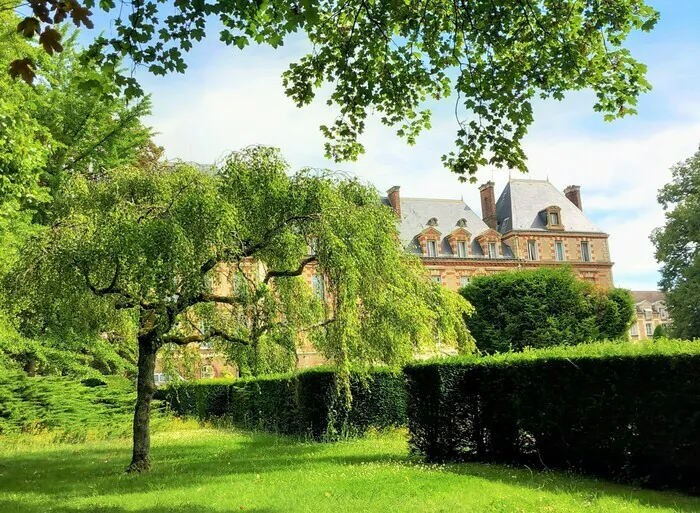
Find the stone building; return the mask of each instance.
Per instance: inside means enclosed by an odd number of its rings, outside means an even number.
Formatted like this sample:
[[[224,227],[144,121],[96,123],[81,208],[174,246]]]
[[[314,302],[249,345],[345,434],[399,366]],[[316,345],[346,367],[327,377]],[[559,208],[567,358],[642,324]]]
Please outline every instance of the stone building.
[[[433,280],[455,290],[467,284],[473,276],[511,270],[570,265],[580,278],[603,288],[613,287],[612,266],[608,246],[608,235],[595,226],[585,215],[582,209],[580,186],[569,186],[562,193],[547,180],[510,180],[496,201],[493,181],[480,186],[481,202],[481,217],[462,200],[414,198],[401,198],[399,185],[389,189],[383,202],[393,209],[400,221],[400,236],[408,251],[418,255],[429,270]]]
[[[643,340],[651,338],[657,326],[661,325],[668,327],[670,319],[666,305],[666,301],[665,294],[660,291],[631,291],[635,301],[635,306],[636,320],[629,330],[630,340]]]

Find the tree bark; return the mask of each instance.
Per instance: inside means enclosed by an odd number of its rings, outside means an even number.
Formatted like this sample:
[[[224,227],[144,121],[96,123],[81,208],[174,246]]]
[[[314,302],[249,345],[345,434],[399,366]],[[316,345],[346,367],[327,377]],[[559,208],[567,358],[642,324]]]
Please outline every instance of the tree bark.
[[[156,354],[158,347],[153,336],[139,337],[138,344],[139,350],[138,361],[137,398],[134,415],[133,428],[133,454],[131,463],[126,472],[141,472],[150,470],[150,413],[152,400],[155,389],[154,373],[155,369]]]

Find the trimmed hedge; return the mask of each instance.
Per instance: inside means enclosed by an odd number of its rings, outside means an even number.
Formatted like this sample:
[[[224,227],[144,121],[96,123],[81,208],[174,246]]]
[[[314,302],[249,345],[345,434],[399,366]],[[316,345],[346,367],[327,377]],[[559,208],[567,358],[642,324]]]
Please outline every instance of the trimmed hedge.
[[[403,376],[386,370],[374,370],[368,374],[350,373],[352,403],[348,410],[344,397],[338,396],[336,384],[337,377],[334,370],[319,368],[295,374],[222,381],[201,381],[179,384],[159,391],[159,396],[166,400],[175,414],[206,420],[220,418],[229,419],[234,425],[242,428],[309,437],[316,439],[334,439],[344,436],[360,435],[372,427],[379,428],[406,425],[406,396]]]
[[[579,471],[614,479],[654,487],[672,487],[695,493],[700,493],[700,371],[700,343],[665,341],[641,344],[596,343],[569,348],[555,348],[482,358],[458,358],[412,365],[406,368],[408,399],[408,423],[411,446],[430,461],[473,460],[485,462],[516,463]]]

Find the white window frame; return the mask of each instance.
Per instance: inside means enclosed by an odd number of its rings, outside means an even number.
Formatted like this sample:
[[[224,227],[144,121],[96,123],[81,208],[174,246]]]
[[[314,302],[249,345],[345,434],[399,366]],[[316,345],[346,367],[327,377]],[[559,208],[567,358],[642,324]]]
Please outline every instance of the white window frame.
[[[495,242],[488,242],[487,245],[488,258],[497,258],[498,256],[498,249],[496,244],[498,244]]]
[[[533,239],[529,239],[527,242],[528,260],[535,261],[539,260],[539,256],[537,240]]]
[[[460,287],[464,287],[468,285],[470,281],[471,276],[462,275],[459,279]]]
[[[648,321],[652,320],[653,316],[653,314],[652,309],[645,309],[644,312],[644,317],[646,321]]]
[[[645,332],[648,337],[651,336],[653,336],[653,324],[650,322],[646,322],[645,325]]]
[[[457,255],[459,258],[463,258],[467,257],[467,245],[466,241],[457,241],[456,245],[457,249]]]
[[[428,257],[437,257],[438,255],[438,250],[437,241],[435,240],[428,240],[426,244]]]
[[[659,315],[660,319],[665,320],[669,317],[668,316],[666,308],[661,307],[660,309],[659,307]]]
[[[555,259],[558,261],[563,261],[566,259],[564,242],[562,240],[559,240],[555,241]]]
[[[552,226],[559,226],[560,224],[560,216],[558,212],[550,212],[549,215],[549,224]]]
[[[580,246],[581,256],[581,260],[585,262],[589,262],[592,261],[591,255],[591,251],[590,242],[588,241],[581,241]],[[584,250],[585,247],[585,252]]]
[[[630,328],[630,336],[634,337],[638,337],[639,336],[639,332],[637,323],[635,320],[635,322]]]

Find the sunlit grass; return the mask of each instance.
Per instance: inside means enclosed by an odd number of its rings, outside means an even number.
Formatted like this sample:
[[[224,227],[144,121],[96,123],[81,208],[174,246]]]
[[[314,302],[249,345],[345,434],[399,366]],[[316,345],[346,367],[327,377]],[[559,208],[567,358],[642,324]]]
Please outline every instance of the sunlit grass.
[[[122,473],[129,459],[129,440],[98,441],[75,445],[55,444],[46,439],[15,438],[13,443],[0,437],[0,512],[95,511],[115,513],[131,511],[176,512],[213,512],[236,511],[279,512],[411,511],[428,512],[450,511],[471,512],[583,512],[700,511],[700,499],[677,494],[634,489],[578,476],[549,472],[541,473],[495,465],[464,464],[441,466],[426,465],[408,455],[405,433],[397,432],[333,444],[303,443],[271,435],[245,434],[227,430],[191,429],[193,424],[184,424],[185,429],[157,433],[153,440],[154,470],[146,475],[129,475]]]

